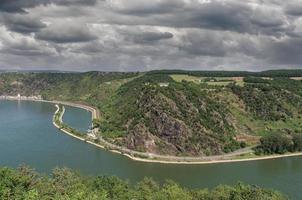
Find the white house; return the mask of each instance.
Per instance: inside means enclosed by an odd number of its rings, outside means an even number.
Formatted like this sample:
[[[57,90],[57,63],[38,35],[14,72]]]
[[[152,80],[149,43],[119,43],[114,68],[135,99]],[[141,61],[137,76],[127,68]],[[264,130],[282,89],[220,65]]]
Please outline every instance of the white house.
[[[159,83],[159,86],[162,87],[168,87],[169,85],[169,83]]]

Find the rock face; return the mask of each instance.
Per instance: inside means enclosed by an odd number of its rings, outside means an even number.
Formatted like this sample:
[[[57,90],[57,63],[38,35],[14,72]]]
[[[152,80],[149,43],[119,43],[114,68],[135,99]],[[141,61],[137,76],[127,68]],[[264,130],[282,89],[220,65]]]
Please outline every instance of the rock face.
[[[124,141],[129,149],[138,149],[152,153],[157,153],[157,149],[155,141],[156,139],[147,129],[144,124],[139,124],[134,127],[134,128],[127,136]]]
[[[173,144],[178,150],[178,151],[182,152],[186,151],[182,145],[187,140],[189,135],[189,131],[185,124],[183,122],[172,117],[163,112],[159,113],[155,113],[152,117],[155,129],[157,130],[156,133],[157,134],[159,138],[161,138],[167,143]]]
[[[140,103],[139,108],[145,111],[142,117],[148,122],[146,125],[142,122],[138,124],[131,130],[128,130],[130,134],[126,137],[125,141],[128,148],[132,149],[141,150],[152,153],[158,153],[171,154],[175,155],[179,152],[186,152],[182,145],[187,140],[189,135],[188,131],[189,131],[184,122],[180,120],[174,118],[165,112],[166,108],[162,108],[162,104],[168,103],[166,99],[162,96],[158,96],[151,98],[144,96],[144,100]],[[170,105],[172,109],[176,109],[175,105]]]
[[[122,125],[128,134],[123,139],[124,145],[131,149],[146,152],[173,155],[182,155],[191,156],[221,154],[228,146],[236,144],[233,138],[234,134],[233,126],[227,116],[228,111],[222,106],[206,96],[206,94],[199,91],[193,94],[187,91],[188,88],[182,87],[175,89],[171,83],[168,87],[158,87],[150,85],[142,84],[141,88],[139,86],[131,89],[136,92],[130,95],[136,95],[134,99],[127,98],[128,93],[123,97],[124,101],[115,102],[114,107],[123,111],[121,118],[125,120]],[[125,111],[127,116],[122,116]]]
[[[130,134],[128,134],[124,141],[127,147],[127,148],[149,153],[162,154],[174,155],[177,153],[177,149],[172,145],[168,143],[161,144],[165,146],[162,150],[160,143],[161,143],[161,139],[151,134],[143,124],[138,124]]]

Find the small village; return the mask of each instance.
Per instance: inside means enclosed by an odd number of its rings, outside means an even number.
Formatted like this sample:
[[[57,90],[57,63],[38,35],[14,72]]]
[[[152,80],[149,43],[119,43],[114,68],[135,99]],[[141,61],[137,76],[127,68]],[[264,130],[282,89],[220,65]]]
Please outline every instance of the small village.
[[[23,96],[19,94],[16,96],[2,95],[0,96],[0,100],[43,100],[42,96],[41,95],[33,96]]]

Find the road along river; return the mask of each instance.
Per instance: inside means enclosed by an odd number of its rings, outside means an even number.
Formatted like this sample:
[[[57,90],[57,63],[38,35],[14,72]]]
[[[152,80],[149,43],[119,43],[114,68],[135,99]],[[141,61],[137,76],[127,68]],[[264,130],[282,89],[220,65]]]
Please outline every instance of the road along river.
[[[40,172],[46,173],[50,173],[53,168],[57,166],[61,167],[65,166],[79,171],[85,174],[94,175],[115,175],[121,178],[130,180],[130,182],[138,181],[147,176],[159,181],[163,181],[166,179],[172,179],[184,186],[192,188],[203,187],[213,187],[219,184],[234,184],[239,181],[247,183],[280,190],[294,199],[300,199],[301,195],[302,181],[302,157],[292,157],[269,160],[254,161],[233,163],[226,163],[203,165],[180,165],[138,162],[121,155],[109,152],[85,143],[60,132],[52,123],[52,118],[56,108],[54,104],[41,102],[13,101],[0,101],[0,166],[5,166],[16,167],[23,163],[31,166]],[[64,122],[75,128],[85,131],[91,123],[91,113],[83,109],[65,106],[66,110],[63,118]]]

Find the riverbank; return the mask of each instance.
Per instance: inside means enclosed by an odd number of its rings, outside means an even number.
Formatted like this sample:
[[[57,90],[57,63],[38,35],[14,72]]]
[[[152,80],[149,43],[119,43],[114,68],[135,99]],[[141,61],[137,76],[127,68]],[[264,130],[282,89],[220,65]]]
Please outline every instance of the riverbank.
[[[211,164],[220,163],[243,162],[261,160],[274,159],[286,157],[302,156],[302,152],[280,155],[260,156],[256,156],[252,154],[252,150],[249,148],[243,149],[227,154],[215,156],[193,157],[183,157],[171,156],[159,155],[134,151],[114,144],[109,143],[100,136],[98,139],[97,143],[88,138],[86,138],[73,134],[69,131],[61,128],[58,124],[56,124],[53,117],[53,125],[64,133],[74,138],[103,149],[107,150],[111,152],[120,154],[125,156],[133,160],[143,162],[157,163],[172,164]],[[92,119],[99,117],[99,113],[97,109],[89,106],[75,103],[60,101],[34,100],[28,100],[26,101],[48,102],[46,103],[58,104],[76,107],[84,109],[92,113]],[[63,111],[60,117],[61,122],[63,123],[63,116],[65,112],[65,109],[63,105]],[[56,105],[57,109],[54,116],[59,112],[59,107],[60,106]],[[18,100],[17,98],[12,100]]]
[[[240,158],[241,155],[252,153],[252,151],[239,150],[239,151],[224,155],[215,156],[199,157],[184,157],[168,156],[158,155],[147,153],[138,152],[120,147],[110,143],[101,138],[100,139],[104,144],[104,145],[96,143],[75,135],[70,133],[66,130],[62,130],[62,131],[75,138],[79,139],[97,147],[105,149],[114,153],[117,153],[126,156],[131,159],[136,161],[145,162],[157,163],[172,164],[208,164],[223,163],[240,162],[255,161],[260,160],[275,159],[287,157],[302,156],[302,152],[292,153],[287,154],[279,155],[259,156],[253,155],[249,158]],[[97,110],[91,107],[85,105],[69,103],[64,105],[66,105],[78,107],[87,110],[91,112],[93,117],[98,117]],[[134,156],[133,154],[139,154],[139,156],[149,156],[149,158],[143,158]],[[125,152],[129,150],[130,154]],[[121,152],[119,149],[113,149],[115,148],[120,148]],[[62,115],[64,115],[65,109]],[[114,147],[111,150],[110,147]],[[250,150],[248,147],[246,150]],[[66,101],[62,103],[67,103]],[[163,160],[168,159],[170,160]]]

